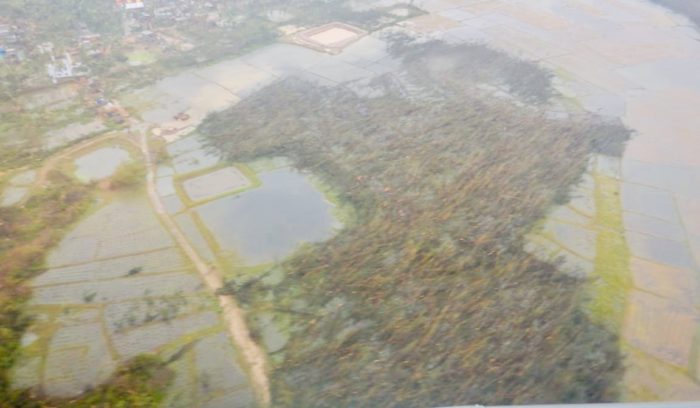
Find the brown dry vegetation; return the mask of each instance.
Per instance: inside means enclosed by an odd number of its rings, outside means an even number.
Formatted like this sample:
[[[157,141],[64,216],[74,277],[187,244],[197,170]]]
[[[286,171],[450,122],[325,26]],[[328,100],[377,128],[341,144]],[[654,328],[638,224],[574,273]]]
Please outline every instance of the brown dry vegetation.
[[[506,84],[515,99],[545,101],[550,90],[547,74],[522,61],[505,70],[501,56],[479,46],[404,49],[407,73],[432,99],[405,99],[394,77],[384,77],[374,83],[385,95],[369,100],[342,88],[323,88],[291,78],[272,86],[226,112],[215,114],[200,128],[213,146],[237,162],[264,156],[287,156],[300,168],[310,170],[341,191],[341,199],[355,206],[357,219],[330,241],[308,247],[281,265],[287,276],[278,286],[264,286],[256,281],[250,291],[273,292],[276,310],[286,309],[292,322],[291,339],[273,373],[274,405],[301,407],[372,406],[420,407],[474,403],[502,403],[598,401],[615,399],[622,366],[615,337],[590,321],[581,310],[583,282],[558,274],[553,266],[533,258],[523,250],[524,237],[550,206],[565,199],[568,187],[578,180],[592,151],[620,152],[629,132],[624,127],[584,117],[563,121],[547,120],[537,109],[516,107],[512,102],[491,98],[476,90],[475,83]],[[473,72],[485,72],[493,64],[490,75],[474,77]],[[530,89],[532,78],[545,81]],[[474,55],[488,57],[474,65]],[[261,295],[255,302],[268,302]]]

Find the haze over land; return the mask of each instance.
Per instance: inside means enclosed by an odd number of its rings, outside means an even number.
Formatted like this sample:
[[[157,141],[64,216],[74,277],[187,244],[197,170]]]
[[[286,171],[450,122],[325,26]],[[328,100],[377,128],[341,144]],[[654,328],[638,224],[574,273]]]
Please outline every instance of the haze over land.
[[[375,406],[414,407],[485,404],[700,400],[697,344],[700,255],[700,124],[695,107],[700,103],[698,8],[693,1],[600,0],[242,1],[37,1],[0,0],[0,205],[0,405],[23,407],[86,406],[318,407]]]

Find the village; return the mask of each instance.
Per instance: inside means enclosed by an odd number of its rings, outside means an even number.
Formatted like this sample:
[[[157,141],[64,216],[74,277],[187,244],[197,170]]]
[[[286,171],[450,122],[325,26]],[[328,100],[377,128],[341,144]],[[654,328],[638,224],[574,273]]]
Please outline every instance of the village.
[[[131,67],[145,65],[190,51],[197,46],[179,30],[187,26],[233,27],[246,17],[241,16],[230,18],[224,17],[224,2],[215,0],[203,2],[189,0],[140,2],[129,0],[114,0],[114,3],[102,2],[106,28],[79,23],[73,26],[66,26],[59,40],[48,39],[41,27],[26,20],[0,17],[0,66],[0,73],[10,70],[23,75],[14,76],[14,93],[33,90],[48,86],[81,79],[107,75],[114,75]],[[61,11],[65,13],[72,13],[68,10]]]

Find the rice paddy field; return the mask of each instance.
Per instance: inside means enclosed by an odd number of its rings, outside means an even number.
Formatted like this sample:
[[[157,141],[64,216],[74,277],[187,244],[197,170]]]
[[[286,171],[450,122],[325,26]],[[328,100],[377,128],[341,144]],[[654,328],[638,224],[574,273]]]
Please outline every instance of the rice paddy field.
[[[156,353],[167,359],[176,354],[174,386],[166,399],[174,406],[247,406],[252,397],[244,372],[239,366],[231,344],[223,329],[215,303],[173,241],[160,224],[142,193],[132,192],[114,196],[100,205],[72,229],[51,252],[47,260],[47,271],[31,282],[33,296],[28,306],[36,318],[22,338],[22,359],[14,372],[14,386],[38,390],[53,397],[72,397],[107,381],[119,365],[145,353]]]
[[[207,13],[208,31],[194,26],[179,31],[179,44],[196,47],[179,60],[155,61],[164,55],[131,43],[123,62],[133,65],[107,93],[131,114],[119,133],[76,101],[85,96],[76,84],[30,92],[0,106],[0,376],[0,405],[27,407],[78,406],[257,407],[403,407],[698,399],[698,266],[700,228],[696,138],[698,94],[697,8],[690,1],[564,0],[558,1],[484,0],[266,1],[230,6],[234,16]]]

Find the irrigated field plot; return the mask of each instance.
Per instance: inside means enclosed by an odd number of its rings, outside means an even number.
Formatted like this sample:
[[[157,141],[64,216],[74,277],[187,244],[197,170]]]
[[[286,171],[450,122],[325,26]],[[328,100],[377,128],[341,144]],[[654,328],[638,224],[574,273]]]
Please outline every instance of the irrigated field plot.
[[[185,190],[192,201],[199,201],[229,193],[242,189],[251,185],[250,181],[241,171],[234,167],[226,167],[201,176],[186,180],[183,184]]]
[[[227,369],[239,373],[230,341],[223,330],[213,298],[203,291],[204,286],[151,209],[147,200],[139,193],[124,193],[117,196],[79,223],[62,241],[47,259],[49,270],[32,281],[33,293],[30,307],[38,316],[23,338],[24,349],[20,361],[14,370],[14,386],[41,390],[51,396],[70,397],[78,395],[88,388],[97,386],[110,377],[118,365],[142,353],[164,353],[172,355],[203,338],[218,339],[217,347],[207,348],[210,358],[191,362],[192,370],[220,372]],[[251,397],[244,375],[226,387],[215,385],[217,399],[236,394],[236,400],[250,401]],[[184,393],[199,406],[204,406],[203,399],[214,397],[195,386],[173,389],[173,393]],[[190,370],[178,374],[186,377],[185,382],[191,381]],[[212,385],[218,375],[212,375]]]

